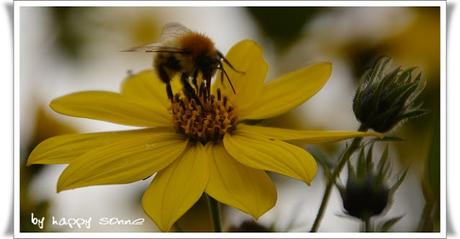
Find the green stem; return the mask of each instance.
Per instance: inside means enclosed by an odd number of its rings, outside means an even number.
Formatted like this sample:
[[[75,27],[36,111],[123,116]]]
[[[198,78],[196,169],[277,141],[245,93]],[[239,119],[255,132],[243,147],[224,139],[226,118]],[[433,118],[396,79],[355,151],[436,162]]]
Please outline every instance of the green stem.
[[[181,226],[180,226],[178,222],[177,222],[174,224],[177,232],[184,232],[184,231]]]
[[[214,232],[222,232],[222,228],[221,224],[220,213],[219,203],[213,198],[211,196],[207,195],[207,199],[210,213],[214,230]]]
[[[364,230],[362,231],[367,232],[372,232],[372,228],[371,224],[370,217],[369,217],[363,221],[364,225]]]
[[[317,232],[327,206],[328,201],[333,187],[335,183],[336,179],[340,174],[343,168],[348,161],[353,152],[358,148],[362,138],[354,138],[350,146],[347,150],[343,155],[338,164],[335,168],[330,177],[326,185],[326,186],[322,201],[314,222],[309,232]],[[369,129],[363,125],[361,125],[357,131],[365,132]]]

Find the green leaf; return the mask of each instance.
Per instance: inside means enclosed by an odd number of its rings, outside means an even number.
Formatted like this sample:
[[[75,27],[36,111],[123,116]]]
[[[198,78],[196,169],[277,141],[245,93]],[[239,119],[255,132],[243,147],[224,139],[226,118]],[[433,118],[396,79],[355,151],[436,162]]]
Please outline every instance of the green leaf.
[[[357,167],[357,176],[358,178],[362,178],[366,173],[366,168],[367,170],[366,163],[364,149],[365,148],[361,148],[358,160]]]
[[[411,118],[415,118],[420,117],[426,115],[430,113],[430,111],[422,109],[418,109],[418,110],[411,111],[401,115],[400,117],[399,115],[399,120],[407,119]]]
[[[391,227],[395,224],[402,218],[404,217],[404,215],[402,216],[396,217],[388,219],[388,220],[383,223],[380,229],[381,232],[388,232]]]
[[[391,187],[390,191],[392,192],[390,193],[394,193],[397,190],[404,180],[407,174],[408,170],[406,169],[401,175],[395,184]]]
[[[373,144],[371,144],[368,150],[367,155],[366,162],[366,166],[367,172],[372,172],[373,170],[373,161],[372,156],[373,148]]]
[[[356,174],[350,162],[350,161],[347,162],[348,176],[348,180],[356,180]]]
[[[388,167],[387,165],[388,157],[388,145],[387,145],[380,159],[379,163],[377,167],[378,167],[379,176],[382,178],[384,178],[386,176],[386,172]]]
[[[399,141],[403,141],[404,139],[400,137],[396,136],[385,136],[382,138],[377,138],[372,140],[372,142],[384,142],[388,141],[392,142]]]

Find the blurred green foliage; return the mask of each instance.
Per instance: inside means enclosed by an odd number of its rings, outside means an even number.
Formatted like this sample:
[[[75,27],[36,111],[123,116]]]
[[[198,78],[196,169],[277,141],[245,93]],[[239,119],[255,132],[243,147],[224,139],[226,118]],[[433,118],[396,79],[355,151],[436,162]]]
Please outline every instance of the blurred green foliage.
[[[55,35],[56,39],[55,38],[56,45],[61,52],[66,56],[71,59],[79,59],[81,55],[81,49],[88,43],[87,24],[86,26],[87,15],[95,10],[91,8],[81,7],[54,7],[50,9],[50,15],[52,19],[52,24],[54,24]]]
[[[301,37],[303,28],[309,21],[328,8],[320,7],[248,7],[247,9],[250,14],[263,32],[275,45],[278,49],[283,50],[287,49]]]
[[[31,183],[38,177],[44,168],[44,165],[37,165],[25,166],[25,163],[32,150],[42,141],[50,137],[63,134],[75,133],[78,131],[71,126],[61,122],[48,114],[46,110],[38,107],[35,118],[35,128],[30,142],[26,145],[21,145],[21,150],[20,157],[21,161],[20,168],[20,232],[29,232],[48,231],[49,229],[45,223],[43,230],[38,227],[39,226],[31,224],[31,213],[34,213],[34,217],[40,218],[43,217],[49,217],[49,209],[51,205],[48,200],[37,200],[34,196],[34,188],[30,187]]]
[[[36,225],[31,224],[31,213],[34,213],[34,217],[37,218],[48,217],[49,202],[46,200],[35,200],[30,194],[28,189],[28,185],[32,182],[44,167],[41,165],[34,165],[30,167],[25,167],[23,163],[20,168],[20,178],[21,176],[20,185],[20,205],[21,203],[20,212],[20,232],[32,232],[47,231],[47,224],[44,225],[43,229],[41,229]]]
[[[213,231],[213,229],[209,214],[209,210],[207,200],[205,195],[203,194],[199,200],[195,203],[193,207],[184,214],[175,224],[175,228],[177,232],[208,232]]]
[[[441,176],[440,171],[440,123],[439,117],[434,117],[433,124],[435,126],[432,133],[432,141],[429,149],[429,153],[426,159],[424,172],[421,181],[421,185],[425,199],[425,205],[418,226],[418,231],[427,232],[440,231],[440,180]]]

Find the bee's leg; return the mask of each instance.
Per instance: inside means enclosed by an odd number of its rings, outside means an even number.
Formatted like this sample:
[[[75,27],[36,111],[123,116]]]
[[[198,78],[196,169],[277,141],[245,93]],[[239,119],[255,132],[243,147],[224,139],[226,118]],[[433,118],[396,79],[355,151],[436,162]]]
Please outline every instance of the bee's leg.
[[[198,91],[200,87],[197,82],[198,72],[199,71],[195,69],[194,71],[193,69],[192,78],[192,84]]]
[[[169,99],[172,100],[173,98],[173,94],[172,89],[170,83],[171,80],[169,75],[165,68],[163,66],[159,65],[156,67],[158,75],[160,79],[160,80],[166,84],[166,92]]]
[[[205,78],[206,86],[206,91],[208,95],[211,95],[211,77],[207,78]]]
[[[206,83],[204,82],[200,82],[202,83],[198,85],[197,81],[199,72],[197,69],[195,69],[192,74],[192,83],[197,91],[198,96],[201,100],[200,96],[201,98],[202,96],[205,101],[208,98],[209,94],[209,92],[206,92]]]
[[[208,96],[211,95],[211,87],[210,89],[211,85],[211,82],[213,74],[213,72],[211,71],[204,71],[202,72],[206,88],[206,91],[205,91]]]
[[[188,81],[189,76],[187,74],[183,73],[182,72],[181,78],[181,82],[183,86],[184,94],[190,99],[194,99],[200,106],[201,104],[201,102],[195,91]]]
[[[166,84],[166,91],[168,98],[168,99],[172,100],[173,98],[173,94],[170,82],[169,82],[167,83]]]

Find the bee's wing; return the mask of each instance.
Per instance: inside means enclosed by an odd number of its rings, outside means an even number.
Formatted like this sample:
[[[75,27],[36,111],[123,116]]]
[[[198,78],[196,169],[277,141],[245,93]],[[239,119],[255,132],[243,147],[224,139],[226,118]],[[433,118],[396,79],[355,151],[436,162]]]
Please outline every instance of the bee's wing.
[[[125,52],[137,52],[154,53],[158,53],[162,52],[167,53],[183,53],[183,50],[179,48],[167,46],[161,43],[152,43],[146,45],[134,47],[124,50],[122,51]]]
[[[160,41],[161,42],[167,42],[165,41],[173,40],[185,34],[192,32],[191,30],[184,26],[179,23],[173,22],[169,23],[167,23],[164,27],[161,34]]]
[[[142,52],[153,53],[157,52],[176,53],[183,53],[183,49],[172,46],[175,45],[169,43],[182,35],[191,32],[191,30],[184,26],[178,23],[173,22],[171,23],[167,23],[163,28],[159,42],[153,43],[124,50],[124,52]]]

